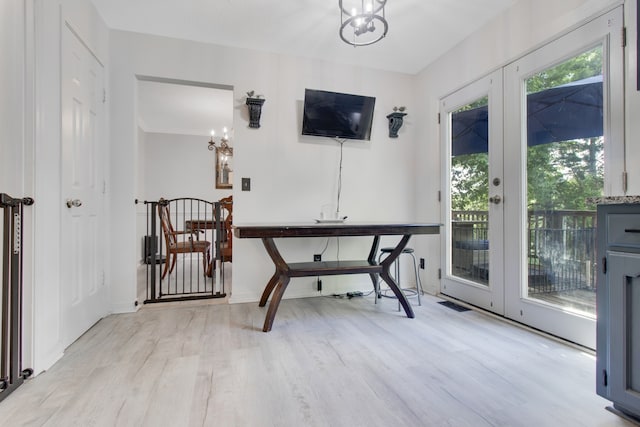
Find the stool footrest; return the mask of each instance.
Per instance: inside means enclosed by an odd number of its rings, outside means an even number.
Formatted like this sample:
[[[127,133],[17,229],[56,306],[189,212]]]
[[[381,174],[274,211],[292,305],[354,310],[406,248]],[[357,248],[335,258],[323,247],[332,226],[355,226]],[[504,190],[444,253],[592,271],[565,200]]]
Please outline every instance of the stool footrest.
[[[396,248],[390,247],[385,247],[380,249],[380,252],[385,253],[390,253]],[[404,248],[402,252],[403,253],[413,253],[415,249],[411,248]]]

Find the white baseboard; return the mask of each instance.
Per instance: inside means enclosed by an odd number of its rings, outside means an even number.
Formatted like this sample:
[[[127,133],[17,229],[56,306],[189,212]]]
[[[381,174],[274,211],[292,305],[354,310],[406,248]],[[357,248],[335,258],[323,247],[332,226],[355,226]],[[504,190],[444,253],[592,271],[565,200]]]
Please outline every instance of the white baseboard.
[[[44,357],[37,357],[34,363],[33,369],[34,371],[32,378],[39,374],[44,372],[49,369],[59,360],[63,357],[65,351],[57,349]]]
[[[111,309],[111,314],[115,314],[130,313],[138,311],[143,301],[138,301],[137,307],[133,301],[128,301],[126,302],[120,302],[112,304]]]

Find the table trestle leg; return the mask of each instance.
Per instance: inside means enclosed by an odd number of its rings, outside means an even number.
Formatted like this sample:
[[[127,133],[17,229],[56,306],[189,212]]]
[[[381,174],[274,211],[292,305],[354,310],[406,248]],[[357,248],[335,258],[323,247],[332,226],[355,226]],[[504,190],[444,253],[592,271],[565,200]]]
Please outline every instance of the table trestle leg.
[[[403,235],[403,237],[388,257],[387,257],[381,262],[382,270],[380,274],[382,278],[388,285],[396,296],[399,302],[404,309],[407,317],[412,318],[416,317],[413,310],[406,297],[400,287],[389,273],[390,268],[406,246],[411,236],[412,235]]]
[[[266,305],[267,301],[273,290],[276,286],[278,283],[280,276],[280,272],[277,270],[271,278],[264,290],[260,300],[259,305],[260,307],[264,307]]]
[[[273,238],[261,238],[268,254],[274,263],[276,270],[263,292],[260,302],[260,306],[264,306],[271,294],[271,301],[266,316],[263,331],[268,332],[271,330],[275,316],[281,300],[290,280],[289,273],[289,267],[282,257],[274,242]]]

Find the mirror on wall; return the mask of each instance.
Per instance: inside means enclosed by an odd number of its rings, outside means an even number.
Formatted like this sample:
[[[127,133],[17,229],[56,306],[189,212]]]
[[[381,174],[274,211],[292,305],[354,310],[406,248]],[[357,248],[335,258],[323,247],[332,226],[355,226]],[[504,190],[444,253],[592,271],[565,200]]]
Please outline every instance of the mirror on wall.
[[[233,148],[229,147],[224,148],[220,147],[216,149],[216,189],[231,189],[233,181]]]

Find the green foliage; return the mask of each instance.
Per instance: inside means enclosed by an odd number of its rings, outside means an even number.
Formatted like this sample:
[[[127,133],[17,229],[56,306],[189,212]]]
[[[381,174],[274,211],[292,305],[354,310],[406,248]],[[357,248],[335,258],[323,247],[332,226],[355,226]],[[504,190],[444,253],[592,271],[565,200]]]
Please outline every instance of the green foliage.
[[[452,158],[451,173],[451,201],[453,210],[486,210],[488,197],[488,157],[487,153],[476,153],[456,156]]]
[[[454,113],[471,110],[475,108],[483,107],[488,105],[488,100],[489,102],[488,96],[483,96],[485,97],[480,98],[477,100],[458,109]]]
[[[531,207],[546,209],[591,210],[596,208],[586,203],[586,198],[599,196],[603,194],[604,179],[603,138],[599,137],[529,147],[527,161],[528,202]]]
[[[527,94],[533,93],[565,84],[602,74],[602,48],[599,46],[573,58],[546,70],[531,77],[527,81]]]

